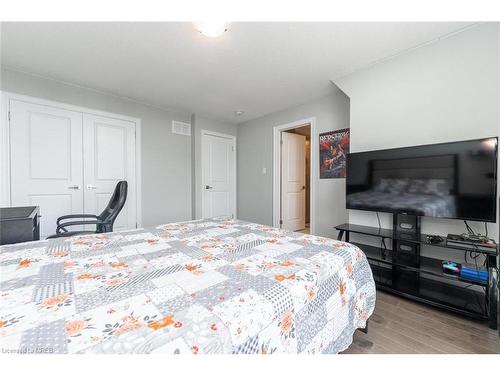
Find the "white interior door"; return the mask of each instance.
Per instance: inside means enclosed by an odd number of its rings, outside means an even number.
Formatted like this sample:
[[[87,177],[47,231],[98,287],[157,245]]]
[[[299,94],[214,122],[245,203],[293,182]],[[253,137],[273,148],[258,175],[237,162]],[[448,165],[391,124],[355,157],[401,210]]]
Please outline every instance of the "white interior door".
[[[121,180],[128,180],[128,191],[126,204],[116,220],[113,231],[125,229],[135,228],[137,219],[136,206],[136,170],[135,123],[122,120],[88,114],[83,114],[83,136],[84,152],[83,156],[84,174],[84,212],[90,214],[98,214],[105,208],[108,203],[117,183]]]
[[[305,222],[306,164],[305,154],[306,146],[306,137],[301,135],[286,132],[282,132],[281,175],[281,206],[282,228],[293,231],[305,229]]]
[[[11,206],[40,206],[41,218],[41,238],[54,234],[56,227],[56,219],[61,215],[83,213],[83,200],[82,187],[83,183],[82,162],[82,113],[70,111],[48,106],[34,104],[15,100],[9,102],[10,118],[11,168]]]
[[[202,218],[210,218],[220,216],[225,216],[236,217],[235,199],[236,195],[235,186],[235,139],[229,136],[218,135],[202,133],[202,179],[203,183],[202,204]]]

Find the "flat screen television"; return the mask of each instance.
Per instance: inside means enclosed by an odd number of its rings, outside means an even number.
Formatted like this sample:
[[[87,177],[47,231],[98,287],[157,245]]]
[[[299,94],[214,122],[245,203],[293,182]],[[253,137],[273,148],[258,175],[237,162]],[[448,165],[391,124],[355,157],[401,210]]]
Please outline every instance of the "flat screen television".
[[[498,147],[498,137],[454,142],[347,154],[346,203],[348,209],[411,214],[421,216],[491,222],[496,222],[497,159]]]

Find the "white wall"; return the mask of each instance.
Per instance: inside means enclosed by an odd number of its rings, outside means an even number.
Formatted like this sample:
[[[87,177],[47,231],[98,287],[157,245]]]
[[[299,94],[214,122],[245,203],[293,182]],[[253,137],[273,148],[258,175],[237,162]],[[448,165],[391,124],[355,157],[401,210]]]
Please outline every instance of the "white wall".
[[[396,57],[335,81],[350,98],[351,110],[351,152],[471,139],[500,135],[500,28],[498,23],[483,24],[463,32]],[[462,221],[422,218],[422,232],[441,234],[465,232]],[[377,225],[375,213],[350,210],[349,221],[356,224]],[[382,215],[383,227],[392,227],[391,215]],[[498,225],[489,224],[489,232],[498,240]],[[484,226],[474,222],[473,227],[484,232]]]
[[[196,115],[193,115],[191,119],[192,129],[192,158],[193,162],[192,167],[193,194],[192,192],[193,204],[193,218],[197,219],[202,218],[202,203],[201,205],[203,191],[202,170],[201,139],[201,131],[205,130],[236,136],[238,132],[238,128],[236,125],[210,119]]]
[[[92,90],[66,84],[56,81],[7,69],[1,69],[1,90],[94,109],[141,118],[142,122],[142,208],[143,226],[149,226],[169,222],[191,219],[191,138],[171,133],[171,120],[190,122],[190,114],[167,111]]]
[[[273,127],[280,125],[312,117],[316,117],[316,133],[310,135],[317,138],[320,133],[349,127],[349,100],[347,96],[332,84],[332,94],[305,104],[274,113],[240,124],[238,130],[238,218],[249,221],[265,224],[272,225],[273,163]],[[314,205],[315,234],[330,237],[337,236],[333,226],[347,222],[348,216],[345,207],[345,179],[318,179],[312,182],[316,184],[316,199]],[[319,154],[319,149],[312,149],[313,153]],[[267,174],[262,173],[263,168],[267,168]],[[319,168],[319,165],[312,165],[311,168]]]

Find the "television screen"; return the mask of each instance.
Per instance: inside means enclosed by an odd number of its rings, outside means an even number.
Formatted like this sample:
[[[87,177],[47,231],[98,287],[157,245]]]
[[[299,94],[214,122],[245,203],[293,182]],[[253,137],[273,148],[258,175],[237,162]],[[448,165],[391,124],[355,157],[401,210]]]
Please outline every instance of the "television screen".
[[[496,222],[496,195],[498,138],[486,138],[475,140],[447,143],[347,154],[346,201],[348,209],[354,209],[395,213],[401,212],[422,216]]]

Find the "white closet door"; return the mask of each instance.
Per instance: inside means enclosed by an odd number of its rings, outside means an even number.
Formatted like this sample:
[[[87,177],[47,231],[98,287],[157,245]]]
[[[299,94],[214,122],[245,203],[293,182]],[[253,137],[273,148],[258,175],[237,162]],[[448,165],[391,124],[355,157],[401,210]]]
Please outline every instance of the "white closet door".
[[[83,159],[84,171],[84,212],[90,214],[99,214],[107,205],[117,183],[121,180],[128,180],[128,194],[126,204],[114,224],[114,231],[132,228],[136,228],[136,183],[135,178],[136,174],[135,167],[136,152],[135,147],[135,123],[128,121],[87,114],[83,114],[83,133],[84,155]]]
[[[83,197],[82,190],[83,182],[82,159],[82,113],[65,110],[49,106],[35,104],[14,100],[10,100],[10,107],[11,177],[11,206],[40,206],[41,216],[41,238],[54,234],[56,227],[56,220],[60,215],[83,213]]]

